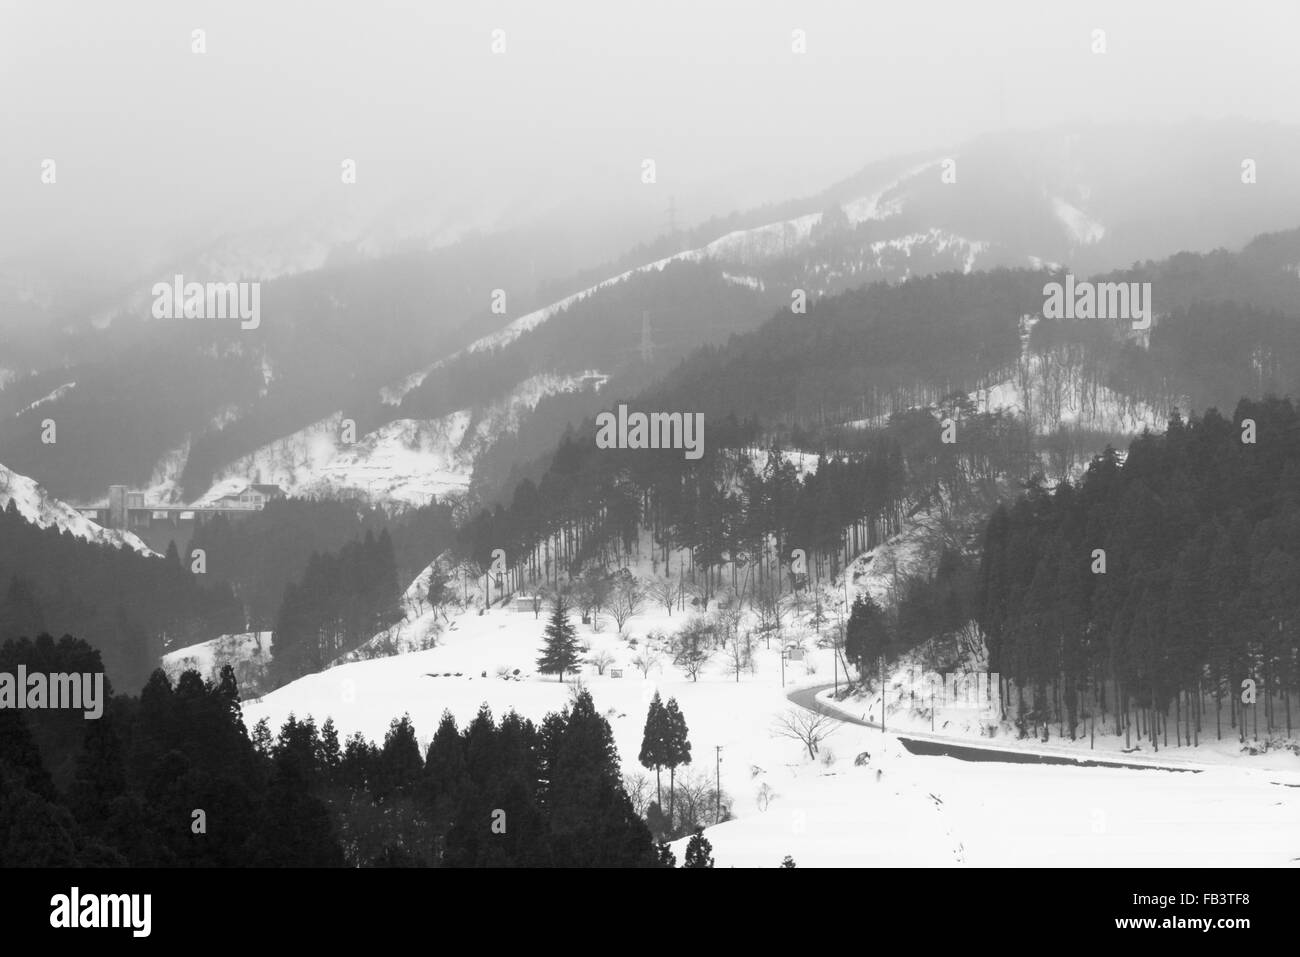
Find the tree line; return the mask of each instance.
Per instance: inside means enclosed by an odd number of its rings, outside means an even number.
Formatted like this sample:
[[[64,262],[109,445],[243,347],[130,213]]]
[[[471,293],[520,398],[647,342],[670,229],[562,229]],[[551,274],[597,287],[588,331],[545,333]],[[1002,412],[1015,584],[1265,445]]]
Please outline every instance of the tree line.
[[[423,754],[408,716],[394,719],[381,745],[356,734],[342,741],[334,723],[289,717],[275,735],[264,719],[247,731],[232,670],[225,668],[215,683],[186,671],[174,685],[161,670],[152,674],[138,698],[111,693],[103,718],[86,722],[79,712],[0,710],[0,863],[8,866],[659,866],[672,858],[665,847],[657,847],[622,787],[612,731],[585,691],[537,724],[511,712],[497,722],[485,705],[462,731],[446,712]],[[67,636],[57,642],[44,634],[34,641],[8,642],[0,648],[0,666],[91,672],[100,667],[98,650]]]
[[[54,527],[42,529],[27,520],[12,501],[0,513],[0,641],[34,636],[43,632],[86,634],[102,652],[109,675],[123,684],[142,683],[156,665],[164,648],[184,646],[226,632],[242,631],[243,611],[228,585],[191,574],[173,552],[170,559],[140,554],[132,549],[90,542]]]
[[[271,676],[278,687],[303,675],[320,671],[341,655],[346,654],[402,618],[400,602],[404,587],[399,577],[391,536],[385,528],[377,537],[369,530],[362,540],[350,542],[336,553],[312,554],[300,580],[287,585],[274,624]]]
[[[439,502],[395,514],[361,502],[290,498],[269,501],[264,509],[235,519],[219,514],[198,524],[188,547],[205,551],[206,573],[214,582],[228,582],[245,609],[248,630],[273,630],[287,585],[301,578],[311,555],[337,552],[350,542],[389,529],[401,581],[410,581],[450,542],[452,535],[452,509]]]
[[[1230,419],[1213,410],[1184,421],[1175,413],[1164,434],[1143,434],[1123,458],[1110,448],[1094,459],[1080,484],[1062,483],[1051,491],[1034,481],[1014,504],[995,509],[984,534],[972,610],[987,641],[990,670],[1002,674],[1002,703],[1026,734],[1052,731],[1073,738],[1101,727],[1157,747],[1199,742],[1201,735],[1292,733],[1300,668],[1300,422],[1290,399],[1241,400]]]

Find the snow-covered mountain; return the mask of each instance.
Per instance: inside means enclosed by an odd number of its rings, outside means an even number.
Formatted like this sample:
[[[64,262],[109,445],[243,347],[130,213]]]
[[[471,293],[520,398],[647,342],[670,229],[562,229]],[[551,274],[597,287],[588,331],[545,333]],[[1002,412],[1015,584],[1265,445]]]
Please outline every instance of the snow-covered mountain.
[[[6,509],[12,504],[25,519],[41,528],[55,528],[90,542],[133,549],[145,555],[156,555],[138,536],[129,532],[101,527],[70,505],[49,495],[36,481],[0,465],[0,510]]]
[[[817,195],[717,219],[647,242],[600,268],[556,251],[545,212],[440,205],[341,224],[307,218],[290,228],[231,232],[185,258],[197,273],[262,279],[264,325],[246,336],[213,326],[160,326],[117,301],[103,305],[103,340],[79,345],[79,355],[29,372],[6,361],[0,401],[0,444],[8,461],[71,500],[95,500],[113,482],[145,487],[170,499],[190,501],[243,481],[277,481],[293,492],[413,501],[464,490],[482,478],[486,493],[598,407],[608,397],[637,395],[701,345],[721,346],[789,306],[796,291],[814,300],[868,283],[939,273],[1066,266],[1081,274],[1190,250],[1238,243],[1266,230],[1293,226],[1288,210],[1300,208],[1300,187],[1274,182],[1242,186],[1224,142],[1240,142],[1215,126],[1135,131],[1134,150],[1122,164],[1098,144],[1116,142],[1119,132],[1003,133],[927,153],[877,162]],[[1022,376],[987,382],[979,400],[990,407],[1116,409],[1106,422],[1127,430],[1152,418],[1119,394],[1056,401]],[[51,452],[37,445],[35,424],[47,415],[94,438]],[[1260,130],[1254,141],[1275,164],[1300,155],[1300,135],[1289,129]],[[338,448],[336,426],[343,417],[366,423],[355,445]],[[1030,361],[1022,371],[1032,380],[1050,371]],[[508,293],[508,308],[492,308],[497,292]]]

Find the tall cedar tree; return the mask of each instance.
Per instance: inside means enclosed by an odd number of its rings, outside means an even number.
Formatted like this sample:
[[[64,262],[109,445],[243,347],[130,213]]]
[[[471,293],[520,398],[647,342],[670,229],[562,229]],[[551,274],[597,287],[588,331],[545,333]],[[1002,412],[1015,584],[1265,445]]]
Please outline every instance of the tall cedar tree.
[[[854,601],[846,627],[845,640],[845,654],[858,669],[860,676],[865,677],[879,656],[884,652],[889,640],[888,624],[883,612],[868,595],[859,595]]]
[[[638,759],[640,764],[647,769],[653,768],[656,772],[657,803],[662,807],[661,768],[665,764],[666,724],[666,713],[659,692],[656,690],[650,703],[643,734],[643,739]]]
[[[566,671],[575,671],[578,661],[577,636],[576,629],[569,619],[569,606],[567,596],[558,593],[554,603],[552,613],[544,634],[545,644],[537,663],[539,671],[544,674],[558,674],[562,682]]]
[[[677,766],[690,764],[691,758],[691,747],[688,737],[688,729],[683,715],[680,710],[675,698],[670,698],[664,711],[663,762],[670,770],[669,822],[673,821],[675,782],[675,770]]]

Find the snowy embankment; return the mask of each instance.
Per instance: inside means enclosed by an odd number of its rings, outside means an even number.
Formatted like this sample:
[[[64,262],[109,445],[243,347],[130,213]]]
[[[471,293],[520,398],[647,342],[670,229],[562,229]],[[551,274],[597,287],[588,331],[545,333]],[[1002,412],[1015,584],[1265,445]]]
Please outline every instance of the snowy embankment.
[[[49,495],[35,480],[0,466],[0,510],[5,510],[12,502],[21,516],[41,528],[55,527],[76,537],[99,544],[131,548],[144,555],[157,556],[138,536],[129,532],[105,528],[87,518],[72,506]]]
[[[1300,742],[1294,732],[1288,748],[1281,730],[1275,733],[1273,746],[1266,750],[1252,735],[1242,744],[1235,729],[1230,729],[1225,708],[1221,737],[1217,737],[1212,714],[1203,722],[1196,745],[1176,744],[1176,736],[1157,750],[1149,741],[1114,734],[1114,714],[1106,721],[1099,721],[1094,735],[1089,724],[1082,723],[1074,740],[1060,734],[1058,724],[1052,722],[1047,742],[1032,736],[1020,738],[1011,719],[1003,719],[995,702],[976,709],[959,701],[947,705],[940,694],[932,707],[923,667],[912,660],[893,665],[886,677],[885,726],[892,732],[923,741],[948,742],[962,746],[1083,761],[1097,760],[1189,770],[1231,766],[1269,773],[1274,771],[1294,775],[1300,782]],[[818,702],[850,718],[878,725],[881,719],[881,696],[876,686],[871,691],[836,700],[831,692],[819,692]]]

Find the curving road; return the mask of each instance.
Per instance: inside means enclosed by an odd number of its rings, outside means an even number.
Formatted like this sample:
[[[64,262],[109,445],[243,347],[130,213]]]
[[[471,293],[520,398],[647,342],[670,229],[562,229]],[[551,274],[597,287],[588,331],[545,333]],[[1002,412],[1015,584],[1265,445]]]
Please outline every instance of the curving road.
[[[957,739],[928,734],[923,737],[894,733],[906,749],[912,754],[950,757],[960,760],[1010,763],[1071,765],[1079,767],[1101,767],[1140,770],[1158,770],[1197,773],[1204,769],[1197,767],[1185,767],[1111,759],[1078,758],[1067,755],[1048,754],[1018,749],[1004,749],[982,745],[973,745]],[[879,723],[845,714],[822,704],[815,696],[834,685],[822,684],[788,691],[786,697],[792,704],[843,722],[880,730]]]

